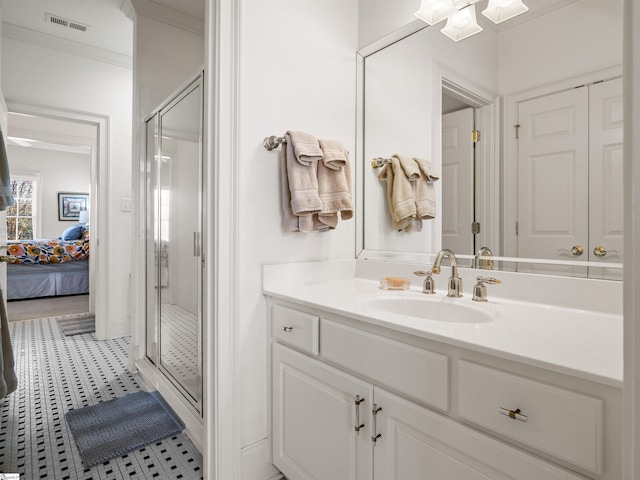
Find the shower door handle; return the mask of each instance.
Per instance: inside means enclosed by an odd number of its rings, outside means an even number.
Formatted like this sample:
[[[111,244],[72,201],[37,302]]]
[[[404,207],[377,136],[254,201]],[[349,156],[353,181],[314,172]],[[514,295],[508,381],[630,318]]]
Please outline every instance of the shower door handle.
[[[194,257],[199,257],[201,254],[201,248],[200,237],[199,232],[193,232],[193,253]]]

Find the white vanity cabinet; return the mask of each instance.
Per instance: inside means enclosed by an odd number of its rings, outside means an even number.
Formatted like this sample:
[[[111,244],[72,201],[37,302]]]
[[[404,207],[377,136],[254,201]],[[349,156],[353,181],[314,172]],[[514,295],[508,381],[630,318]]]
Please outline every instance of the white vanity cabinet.
[[[528,365],[520,365],[522,371],[511,371],[519,364],[497,360],[491,356],[315,309],[278,299],[268,298],[271,329],[271,460],[289,480],[478,480],[483,479],[540,480],[583,479],[612,480],[620,477],[618,439],[606,450],[605,439],[621,427],[616,422],[607,429],[606,422],[613,417],[620,401],[620,395],[607,396],[608,389],[598,386],[584,393],[575,391],[588,382],[567,377],[566,388],[561,375],[551,374],[554,385],[526,377],[541,371]],[[515,405],[521,405],[523,418],[529,413],[528,423],[515,418]],[[496,365],[510,367],[505,371],[497,369]]]

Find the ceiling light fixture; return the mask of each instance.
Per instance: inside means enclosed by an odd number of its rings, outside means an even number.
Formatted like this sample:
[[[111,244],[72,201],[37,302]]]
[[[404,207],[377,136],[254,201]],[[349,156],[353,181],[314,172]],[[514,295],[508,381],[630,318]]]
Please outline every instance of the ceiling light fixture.
[[[475,5],[479,0],[421,0],[420,8],[415,12],[415,16],[428,24],[433,25],[447,19],[447,25],[440,31],[453,40],[458,41],[480,32],[482,28],[477,24]],[[522,0],[489,0],[487,8],[481,12],[486,17],[497,24],[510,19],[529,10]]]
[[[444,34],[456,42],[462,40],[482,31],[483,29],[478,24],[476,18],[475,5],[469,5],[456,13],[448,17],[446,25],[441,31]]]
[[[492,21],[497,24],[510,19],[529,10],[527,6],[520,0],[489,0],[487,8],[481,12],[481,13]]]

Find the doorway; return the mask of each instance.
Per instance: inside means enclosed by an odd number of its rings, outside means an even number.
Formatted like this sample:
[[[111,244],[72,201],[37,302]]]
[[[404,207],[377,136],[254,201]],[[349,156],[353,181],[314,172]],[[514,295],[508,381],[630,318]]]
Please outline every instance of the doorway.
[[[91,249],[89,257],[89,311],[95,315],[96,327],[96,338],[101,339],[106,338],[106,325],[107,315],[106,288],[108,284],[108,266],[100,250],[105,251],[107,238],[100,234],[106,231],[106,217],[99,214],[102,205],[107,205],[108,190],[100,187],[101,179],[107,179],[108,165],[107,147],[108,143],[108,118],[99,115],[48,107],[12,102],[7,102],[9,117],[8,131],[9,136],[30,144],[30,148],[46,148],[67,151],[84,152],[90,162],[89,175],[86,181],[90,195],[89,212],[91,231]],[[50,198],[43,198],[41,202],[51,202]],[[17,168],[12,164],[12,170]]]

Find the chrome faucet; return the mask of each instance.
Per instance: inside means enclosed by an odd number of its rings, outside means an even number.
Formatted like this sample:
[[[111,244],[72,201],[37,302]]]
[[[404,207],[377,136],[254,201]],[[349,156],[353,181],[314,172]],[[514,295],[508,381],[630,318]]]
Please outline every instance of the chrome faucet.
[[[493,256],[492,251],[487,247],[481,247],[476,254],[474,258],[473,264],[473,268],[479,269],[483,269],[492,270],[493,268],[493,260],[480,259],[481,256],[485,257],[488,256]]]
[[[448,292],[447,296],[457,298],[462,296],[461,292],[462,288],[462,280],[458,275],[456,255],[451,250],[447,249],[442,249],[436,256],[432,269],[432,273],[439,274],[441,271],[440,265],[443,258],[445,257],[449,258],[451,266],[451,275],[448,282]]]

